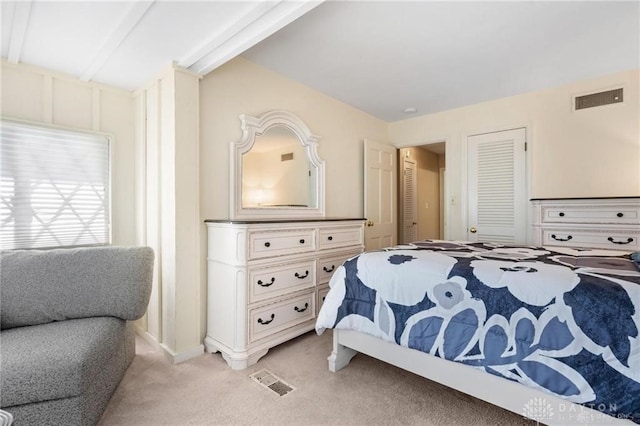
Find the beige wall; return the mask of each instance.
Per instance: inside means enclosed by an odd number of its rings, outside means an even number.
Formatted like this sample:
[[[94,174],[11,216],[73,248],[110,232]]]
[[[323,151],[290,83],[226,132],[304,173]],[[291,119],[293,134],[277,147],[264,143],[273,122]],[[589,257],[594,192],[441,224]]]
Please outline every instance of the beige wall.
[[[94,131],[111,135],[112,227],[112,243],[118,245],[132,245],[136,243],[136,210],[134,180],[135,176],[134,113],[134,102],[131,93],[102,85],[85,82],[37,67],[9,63],[3,60],[2,65],[1,112],[3,117],[24,120],[35,123],[60,126],[65,128]]]
[[[326,185],[326,216],[361,216],[363,212],[363,167],[362,163],[363,139],[367,138],[384,142],[388,140],[387,124],[383,121],[320,93],[308,87],[252,63],[242,58],[236,58],[205,76],[200,83],[200,119],[201,213],[203,219],[223,219],[229,217],[229,143],[241,139],[239,114],[258,116],[273,109],[283,109],[295,114],[306,123],[312,133],[320,136],[318,154],[325,161]]]
[[[520,95],[392,123],[389,124],[390,137],[396,146],[415,146],[433,141],[446,140],[447,182],[449,193],[447,204],[450,234],[448,238],[461,239],[466,238],[466,137],[470,135],[518,127],[527,127],[530,159],[530,198],[543,197],[581,197],[640,196],[640,70],[633,70],[537,92]],[[625,90],[625,102],[576,112],[572,111],[572,96],[614,88],[622,85]]]

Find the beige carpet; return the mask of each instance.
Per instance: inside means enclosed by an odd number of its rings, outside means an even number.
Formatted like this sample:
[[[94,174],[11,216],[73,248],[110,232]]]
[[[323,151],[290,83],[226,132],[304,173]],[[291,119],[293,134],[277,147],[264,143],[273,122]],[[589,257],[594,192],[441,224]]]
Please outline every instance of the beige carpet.
[[[331,331],[319,336],[311,332],[273,349],[255,365],[243,371],[232,371],[219,354],[206,354],[177,365],[170,364],[161,353],[138,338],[137,355],[112,399],[100,422],[99,426],[120,425],[309,425],[322,424],[345,425],[534,425],[519,415],[506,411],[364,355],[358,354],[347,367],[337,373],[328,372],[326,359],[332,347]],[[281,396],[253,381],[248,375],[266,368],[296,389],[288,394]]]

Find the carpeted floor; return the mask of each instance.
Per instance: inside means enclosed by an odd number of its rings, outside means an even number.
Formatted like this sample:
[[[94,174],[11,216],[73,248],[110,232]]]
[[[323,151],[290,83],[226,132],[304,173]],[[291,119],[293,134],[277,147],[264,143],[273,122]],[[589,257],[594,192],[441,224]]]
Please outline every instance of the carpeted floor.
[[[318,337],[313,331],[274,348],[254,366],[242,371],[232,371],[219,354],[205,354],[182,364],[172,365],[163,355],[140,339],[137,340],[137,355],[109,404],[98,426],[123,425],[311,425],[322,424],[347,425],[534,425],[519,415],[509,412],[361,354],[357,355],[346,368],[336,373],[328,372],[326,359],[332,347],[331,331]],[[296,390],[281,396],[253,381],[249,375],[266,368]]]

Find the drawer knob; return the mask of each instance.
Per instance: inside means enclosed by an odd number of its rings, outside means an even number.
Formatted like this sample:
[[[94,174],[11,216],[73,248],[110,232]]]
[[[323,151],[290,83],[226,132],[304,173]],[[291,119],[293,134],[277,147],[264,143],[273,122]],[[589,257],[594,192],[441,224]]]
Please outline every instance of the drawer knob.
[[[269,247],[271,246],[270,242],[266,242],[265,241],[264,246],[268,248]]]
[[[332,236],[328,236],[328,240],[331,241],[333,240],[333,237]]]
[[[619,212],[618,214],[617,212],[617,217],[620,218],[621,218],[625,215],[623,213]]]
[[[569,241],[573,238],[571,237],[573,236],[569,235],[565,238],[560,238],[555,236],[557,235],[553,234],[552,233],[551,238],[552,238],[557,241],[561,241],[561,242],[565,241]]]
[[[309,273],[309,272],[310,271],[306,270],[304,275],[300,275],[297,271],[294,275],[296,275],[294,276],[300,279],[304,279],[304,278],[308,277]]]
[[[634,241],[634,239],[630,237],[625,241],[615,241],[613,237],[608,237],[608,241],[609,241],[615,244],[622,244],[620,245],[628,244]]]
[[[305,243],[305,239],[300,239],[299,242],[300,244],[304,244]]]
[[[306,311],[309,305],[310,304],[306,303],[305,304],[303,308],[299,308],[298,306],[294,306],[294,309],[295,311],[300,313]]]
[[[559,215],[560,217],[564,217],[565,215],[565,213],[564,212],[560,212]]]
[[[270,323],[274,320],[276,314],[272,313],[269,320],[263,320],[262,318],[258,318],[257,321],[259,324],[266,325]]]
[[[257,283],[259,285],[263,287],[268,287],[275,283],[275,277],[272,277],[270,282],[266,283],[265,284],[262,280],[258,280]]]
[[[335,269],[335,265],[331,265],[330,269],[329,269],[325,266],[323,266],[323,271],[328,272],[326,273],[333,272]]]

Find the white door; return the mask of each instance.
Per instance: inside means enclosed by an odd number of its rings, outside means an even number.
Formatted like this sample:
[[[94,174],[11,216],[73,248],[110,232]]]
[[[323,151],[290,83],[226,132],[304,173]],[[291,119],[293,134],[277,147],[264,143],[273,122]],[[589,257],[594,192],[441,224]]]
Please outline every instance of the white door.
[[[397,151],[395,147],[371,141],[365,139],[364,144],[364,214],[367,220],[365,230],[365,250],[374,250],[396,244],[397,229],[396,214],[397,198],[396,191]]]
[[[467,237],[468,241],[491,242],[510,244],[526,244],[526,214],[527,198],[526,189],[525,128],[516,129],[472,136],[468,137],[468,224]]]
[[[404,158],[403,161],[403,169],[401,177],[402,181],[402,213],[403,219],[401,243],[408,243],[417,241],[418,237],[417,228],[418,230],[417,201],[417,172],[415,162]]]

